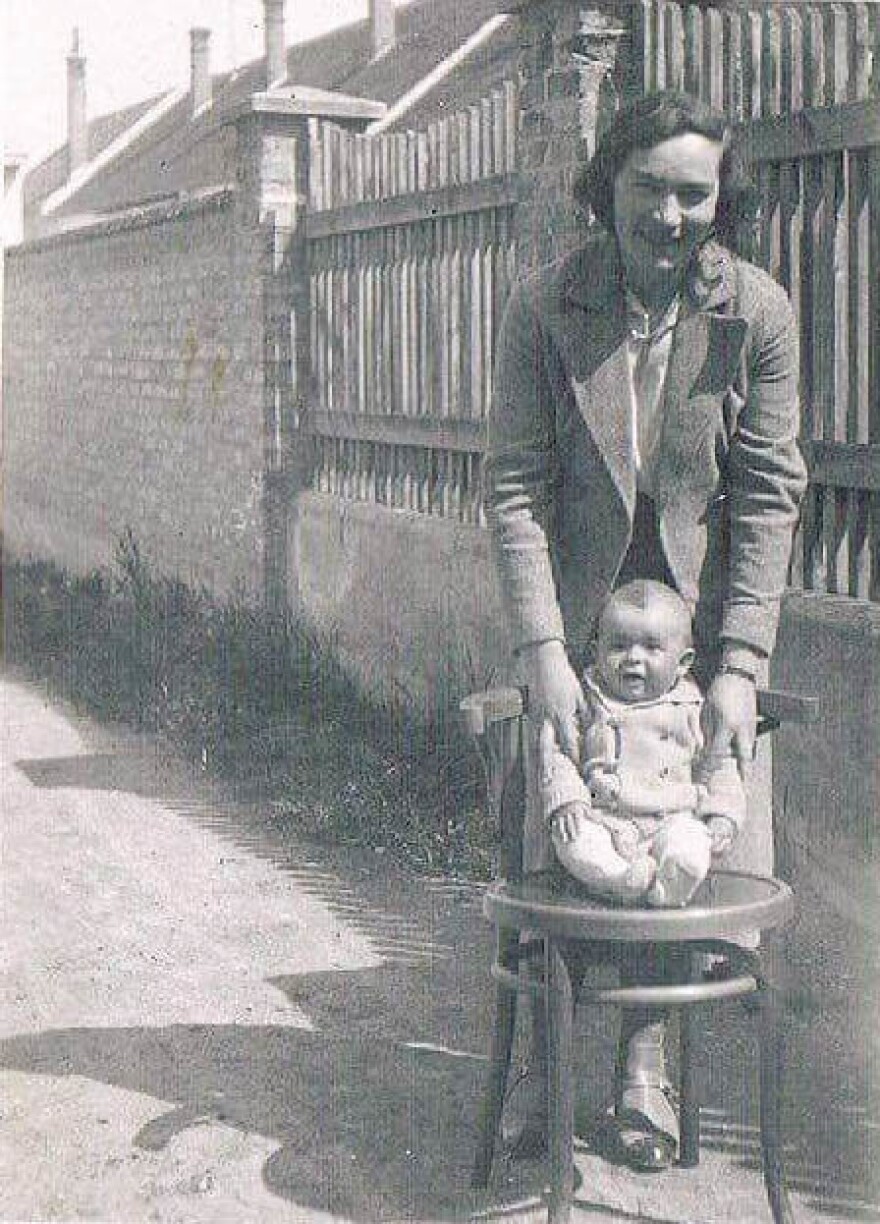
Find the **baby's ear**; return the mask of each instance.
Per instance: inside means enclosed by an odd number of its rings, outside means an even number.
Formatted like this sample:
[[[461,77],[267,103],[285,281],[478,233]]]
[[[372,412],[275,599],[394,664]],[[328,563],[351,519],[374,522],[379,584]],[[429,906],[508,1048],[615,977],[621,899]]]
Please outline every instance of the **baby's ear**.
[[[695,652],[693,648],[687,648],[682,653],[679,659],[677,671],[679,678],[684,676],[692,668],[695,658]]]

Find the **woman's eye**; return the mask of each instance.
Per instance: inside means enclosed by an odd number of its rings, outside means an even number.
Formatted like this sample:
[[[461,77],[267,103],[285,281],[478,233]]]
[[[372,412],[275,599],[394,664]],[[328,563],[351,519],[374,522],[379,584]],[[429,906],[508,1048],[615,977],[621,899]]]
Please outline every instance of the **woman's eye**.
[[[698,206],[707,199],[707,193],[696,190],[682,192],[679,197],[682,207],[687,208],[693,208]]]

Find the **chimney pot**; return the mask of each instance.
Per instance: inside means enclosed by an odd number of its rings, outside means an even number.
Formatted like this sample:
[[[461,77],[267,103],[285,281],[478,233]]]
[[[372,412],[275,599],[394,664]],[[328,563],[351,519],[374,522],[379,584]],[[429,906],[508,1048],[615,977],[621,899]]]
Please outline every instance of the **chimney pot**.
[[[286,45],[284,23],[284,0],[263,0],[264,12],[266,68],[266,87],[269,88],[285,81],[287,76]]]
[[[210,65],[210,51],[211,31],[206,28],[197,27],[190,30],[191,99],[192,114],[195,115],[212,102],[212,83]]]
[[[371,30],[372,52],[373,58],[377,58],[385,54],[393,48],[396,42],[395,11],[393,0],[369,0],[369,11]]]
[[[80,53],[80,38],[78,28],[72,30],[71,49],[67,59],[67,106],[68,170],[69,176],[88,161],[88,134],[86,96],[86,60]]]

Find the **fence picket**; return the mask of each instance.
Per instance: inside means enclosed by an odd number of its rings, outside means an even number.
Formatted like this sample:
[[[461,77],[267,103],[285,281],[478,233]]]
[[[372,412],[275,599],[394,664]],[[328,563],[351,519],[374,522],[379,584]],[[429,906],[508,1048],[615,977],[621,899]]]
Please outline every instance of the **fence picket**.
[[[869,262],[868,285],[869,302],[868,321],[868,347],[869,391],[867,405],[867,442],[874,447],[880,446],[880,225],[877,220],[880,215],[880,147],[874,146],[867,155],[867,186],[872,224],[869,231]],[[869,599],[880,602],[880,490],[875,489],[866,493],[866,516],[868,524],[869,542],[867,547],[869,575]]]
[[[684,89],[696,97],[702,98],[702,71],[703,63],[701,51],[702,43],[702,11],[697,5],[689,5],[685,11],[684,26],[685,54],[684,77]]]
[[[634,53],[630,57],[628,80],[628,87],[635,96],[648,92],[647,66],[649,57],[648,48],[650,37],[650,11],[653,0],[633,0],[630,9],[630,23]]]
[[[761,15],[756,12],[745,12],[742,17],[743,43],[743,109],[744,119],[757,118],[761,116],[761,102],[760,85],[762,78],[761,60],[762,44]]]
[[[673,89],[682,89],[684,85],[684,56],[683,19],[681,7],[674,3],[666,3],[663,9],[663,53],[665,73],[665,87]]]
[[[738,15],[731,11],[724,11],[723,16],[723,28],[724,52],[722,57],[724,68],[723,110],[735,121],[741,121],[743,117],[744,93],[742,37],[742,28]]]

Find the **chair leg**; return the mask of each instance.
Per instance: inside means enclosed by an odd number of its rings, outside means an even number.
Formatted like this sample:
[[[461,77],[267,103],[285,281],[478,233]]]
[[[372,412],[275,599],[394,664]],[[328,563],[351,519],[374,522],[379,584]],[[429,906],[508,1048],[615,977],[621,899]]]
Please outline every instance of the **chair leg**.
[[[490,1046],[490,1062],[487,1081],[480,1108],[477,1129],[477,1141],[471,1182],[473,1189],[485,1189],[488,1185],[499,1132],[512,1052],[518,1001],[517,995],[509,986],[500,984],[496,988],[495,1014]],[[518,933],[514,933],[513,940],[518,943]]]
[[[700,1154],[700,1110],[694,1057],[696,1026],[696,1009],[691,1006],[683,1006],[679,1012],[680,1067],[680,1135],[678,1164],[682,1167],[693,1168],[699,1164]]]
[[[794,1217],[783,1179],[781,1123],[782,1069],[783,1054],[779,1020],[778,998],[772,986],[762,981],[758,992],[760,1035],[760,1128],[762,1159],[765,1184],[774,1224],[794,1224]]]
[[[549,1224],[569,1224],[573,1191],[573,992],[569,968],[559,944],[550,938],[546,940],[546,998],[548,1045],[548,1137],[550,1172]]]

